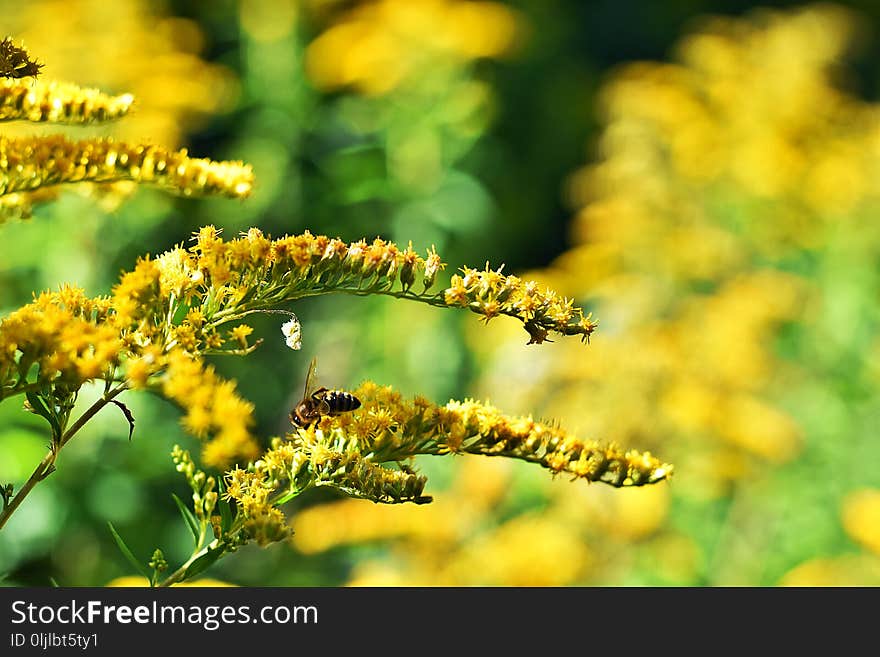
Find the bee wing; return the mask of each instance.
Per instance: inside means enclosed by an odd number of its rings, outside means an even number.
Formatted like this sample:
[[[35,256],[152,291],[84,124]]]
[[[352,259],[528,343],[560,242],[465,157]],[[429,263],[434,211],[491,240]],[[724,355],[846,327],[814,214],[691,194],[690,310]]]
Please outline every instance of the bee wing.
[[[319,412],[323,415],[329,415],[331,412],[331,408],[329,402],[325,398],[321,398],[319,406],[320,410]]]
[[[304,400],[309,398],[315,390],[316,386],[316,375],[317,357],[314,357],[310,363],[305,382],[303,398]]]

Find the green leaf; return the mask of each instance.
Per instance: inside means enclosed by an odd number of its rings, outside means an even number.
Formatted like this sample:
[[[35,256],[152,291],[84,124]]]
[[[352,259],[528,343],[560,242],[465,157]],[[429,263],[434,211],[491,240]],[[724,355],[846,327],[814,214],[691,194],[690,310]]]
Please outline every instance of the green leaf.
[[[109,528],[117,545],[122,553],[135,568],[139,572],[146,578],[150,580],[150,573],[144,565],[140,564],[132,552],[125,543],[121,536],[116,531],[111,522],[108,523]]]
[[[300,490],[290,490],[278,499],[273,501],[273,506],[280,506],[301,494],[303,492]]]
[[[189,579],[199,574],[215,563],[226,550],[222,544],[213,549],[209,549],[205,554],[198,558],[187,568],[181,581]]]
[[[172,496],[184,520],[192,533],[195,545],[198,545],[200,537],[199,523],[192,511],[188,509],[176,494],[172,493]]]
[[[49,581],[54,588],[60,588],[60,586],[55,578],[51,576],[48,577]]]
[[[47,420],[52,428],[53,433],[53,437],[57,439],[61,436],[61,429],[57,419],[46,404],[42,397],[37,393],[33,391],[28,391],[25,396],[34,412]]]

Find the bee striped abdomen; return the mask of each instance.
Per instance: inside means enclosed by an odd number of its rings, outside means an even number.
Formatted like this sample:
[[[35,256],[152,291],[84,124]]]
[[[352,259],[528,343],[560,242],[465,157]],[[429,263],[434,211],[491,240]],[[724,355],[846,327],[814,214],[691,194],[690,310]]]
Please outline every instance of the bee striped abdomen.
[[[328,405],[330,414],[337,414],[352,411],[360,407],[361,403],[359,399],[350,393],[342,390],[330,390],[323,393],[323,401]]]

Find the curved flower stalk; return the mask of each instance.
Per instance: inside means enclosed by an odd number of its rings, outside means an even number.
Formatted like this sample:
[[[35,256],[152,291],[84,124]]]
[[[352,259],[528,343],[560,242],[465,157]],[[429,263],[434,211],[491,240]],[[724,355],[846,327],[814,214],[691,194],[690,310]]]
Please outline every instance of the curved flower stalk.
[[[199,230],[190,248],[177,247],[153,259],[146,258],[122,276],[109,297],[88,298],[82,290],[68,286],[55,293],[45,293],[0,322],[0,398],[26,394],[30,410],[44,417],[52,426],[53,442],[37,480],[52,466],[58,449],[84,424],[79,420],[69,426],[69,416],[79,390],[88,380],[105,380],[105,393],[87,413],[86,419],[109,403],[122,404],[115,398],[126,389],[149,389],[178,404],[185,412],[181,422],[187,431],[205,441],[201,458],[208,465],[221,468],[255,459],[260,452],[253,434],[253,406],[237,394],[235,384],[218,376],[204,358],[219,354],[247,355],[261,342],[249,340],[253,329],[240,321],[254,313],[279,312],[292,315],[285,307],[300,298],[336,292],[358,295],[383,294],[441,307],[466,308],[488,320],[503,314],[520,320],[534,343],[542,342],[550,331],[589,338],[596,325],[589,316],[553,291],[486,267],[483,271],[464,267],[445,290],[433,291],[437,275],[446,265],[432,248],[423,259],[409,245],[404,249],[384,240],[347,242],[307,232],[273,240],[254,227],[239,238],[225,241],[213,226]],[[546,467],[616,484],[645,483],[657,474],[632,468],[626,455],[611,451],[599,460],[598,445],[581,446],[553,433],[526,426],[524,434],[498,435],[496,442],[478,441],[460,450],[534,460]],[[420,497],[419,478],[405,471],[389,471],[344,449],[316,466],[315,479],[379,500]],[[450,436],[419,453],[458,451],[453,440],[461,431],[455,423]],[[284,325],[284,333],[291,347],[300,346],[301,326]],[[413,437],[446,431],[439,426],[409,429]],[[486,414],[477,413],[460,426],[473,434],[472,423]]]
[[[179,568],[160,582],[155,575],[149,579],[162,587],[194,578],[217,559],[251,541],[264,545],[290,538],[292,530],[280,506],[313,487],[330,487],[350,497],[386,504],[432,502],[432,498],[424,493],[426,479],[409,464],[416,455],[472,454],[513,458],[539,464],[555,474],[565,473],[591,481],[600,481],[616,487],[649,485],[670,479],[674,468],[646,452],[628,451],[591,440],[582,440],[526,417],[507,417],[491,406],[470,400],[437,406],[418,396],[408,403],[393,389],[367,381],[353,392],[363,403],[355,412],[325,416],[309,428],[296,428],[284,438],[276,438],[260,459],[245,468],[234,468],[221,481],[196,470],[188,453],[176,447],[172,455],[179,471],[184,473],[194,493],[194,512],[182,510],[195,538],[192,556]],[[208,527],[214,535],[209,542]]]
[[[72,183],[133,181],[139,183],[155,185],[186,196],[216,194],[241,199],[250,193],[253,182],[253,172],[250,166],[240,162],[221,162],[189,157],[186,148],[174,152],[156,145],[131,145],[107,139],[70,140],[60,135],[11,139],[0,137],[0,194],[27,192],[50,186]]]
[[[670,478],[673,467],[645,452],[625,451],[616,446],[578,438],[561,429],[524,417],[508,417],[492,406],[472,400],[454,401],[440,407],[419,396],[407,403],[394,389],[367,381],[352,393],[363,403],[354,412],[325,416],[306,429],[297,428],[282,439],[275,439],[267,452],[248,470],[235,469],[229,474],[229,497],[237,500],[247,514],[267,501],[266,491],[284,490],[283,501],[311,487],[329,486],[351,496],[382,503],[431,502],[431,498],[422,494],[426,480],[405,463],[417,455],[471,454],[512,458],[542,465],[554,474],[567,473],[574,477],[621,487],[649,485]],[[397,464],[393,470],[383,464]]]
[[[252,408],[234,395],[234,385],[219,378],[203,359],[212,354],[247,354],[259,345],[248,341],[253,329],[239,322],[250,314],[275,311],[302,297],[338,292],[360,295],[383,294],[444,307],[465,307],[488,320],[501,314],[518,318],[533,337],[551,332],[589,336],[596,326],[588,316],[552,291],[496,271],[464,269],[446,290],[432,292],[437,273],[446,266],[432,249],[425,258],[381,239],[348,244],[338,239],[306,233],[272,240],[254,228],[240,238],[224,241],[213,226],[200,229],[191,248],[175,248],[153,259],[142,259],[133,271],[123,274],[110,297],[90,299],[79,289],[67,287],[56,293],[46,293],[0,322],[0,398],[42,387],[48,396],[56,384],[75,387],[96,378],[157,390],[187,410],[183,425],[197,437],[223,436],[219,443],[212,441],[203,456],[209,464],[220,466],[254,455],[255,444],[248,431]]]
[[[350,243],[309,232],[272,240],[254,228],[241,238],[224,242],[215,228],[209,225],[200,231],[190,252],[178,249],[162,256],[165,278],[180,298],[198,294],[202,297],[205,316],[231,321],[257,310],[300,298],[333,292],[361,295],[381,294],[418,301],[441,307],[463,307],[483,316],[485,322],[502,314],[521,320],[535,343],[541,341],[551,331],[566,335],[580,334],[586,339],[595,329],[596,323],[572,302],[533,282],[486,268],[482,271],[464,267],[461,275],[453,275],[450,287],[439,293],[431,293],[437,274],[445,265],[433,249],[423,259],[409,245],[404,249],[378,238],[369,243],[365,240]]]
[[[133,105],[134,97],[127,93],[116,96],[109,95],[97,89],[80,87],[70,83],[37,80],[3,79],[0,83],[0,121],[24,120],[31,122],[47,122],[63,124],[91,124],[117,119],[125,116]]]

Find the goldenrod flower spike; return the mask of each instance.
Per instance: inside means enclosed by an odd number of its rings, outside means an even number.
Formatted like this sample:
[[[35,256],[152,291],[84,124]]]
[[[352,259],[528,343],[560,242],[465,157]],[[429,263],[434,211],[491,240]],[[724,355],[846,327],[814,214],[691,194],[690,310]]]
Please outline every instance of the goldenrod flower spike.
[[[573,306],[573,300],[559,297],[554,291],[541,287],[534,281],[523,281],[515,276],[506,276],[501,273],[501,268],[492,271],[487,263],[485,271],[464,267],[461,275],[453,275],[450,286],[444,293],[445,304],[462,306],[482,315],[485,322],[501,314],[517,317],[523,321],[531,337],[528,344],[544,342],[550,330],[566,335],[581,335],[583,340],[587,341],[597,325],[589,315],[584,316],[583,311]]]
[[[411,245],[404,249],[377,237],[370,244],[365,240],[350,243],[309,232],[272,240],[255,228],[239,239],[224,241],[213,226],[206,226],[196,235],[191,257],[178,249],[162,274],[181,282],[180,295],[213,288],[211,292],[197,292],[212,301],[205,309],[207,315],[232,320],[251,312],[303,297],[332,292],[360,295],[380,294],[418,301],[441,307],[463,307],[481,315],[486,322],[502,314],[521,320],[533,343],[541,343],[551,331],[566,335],[580,335],[587,340],[597,324],[569,299],[560,298],[554,291],[486,267],[485,272],[463,267],[461,275],[453,275],[450,287],[441,292],[430,292],[438,272],[445,266],[432,248],[424,259],[413,251]],[[416,284],[421,279],[422,291]]]
[[[335,452],[330,450],[317,449],[312,452],[309,464],[312,479],[311,484],[317,487],[325,486],[334,488],[351,497],[369,500],[378,503],[393,504],[407,502],[419,504],[432,502],[432,497],[423,495],[426,478],[406,469],[392,470],[375,463],[356,453]]]
[[[429,288],[443,264],[432,249],[425,258],[380,239],[350,243],[308,233],[272,241],[255,228],[237,240],[223,241],[215,227],[201,228],[191,249],[175,248],[153,259],[143,258],[132,271],[124,274],[109,298],[90,299],[75,287],[40,296],[35,302],[15,312],[0,323],[0,397],[40,390],[50,396],[54,385],[72,391],[93,378],[121,383],[128,388],[151,388],[185,409],[183,424],[191,434],[206,440],[202,457],[207,464],[220,467],[257,456],[251,404],[237,396],[234,382],[221,379],[203,358],[218,353],[246,355],[260,344],[242,319],[252,313],[283,312],[277,308],[302,297],[334,292],[362,295],[384,294],[440,306],[466,307],[488,319],[503,314],[519,318],[533,337],[552,331],[588,336],[595,325],[568,301],[532,283],[489,269],[478,271],[465,268],[446,291],[432,293]],[[417,500],[421,494],[412,477],[376,471],[341,450],[332,450],[344,455],[345,478],[334,468],[314,480],[365,492],[371,500]],[[153,180],[146,172],[167,171],[171,165],[156,149],[130,154],[121,146],[108,150],[110,142],[98,140],[77,159],[54,159],[56,171],[85,169],[74,176],[43,177],[47,180],[75,179],[82,175],[101,176],[100,157],[124,163],[130,175]],[[609,452],[603,460],[572,447],[568,462],[559,467],[546,460],[545,466],[607,481],[615,477],[640,483],[655,476],[630,467],[624,456]],[[534,460],[513,434],[504,444],[473,443],[470,448]],[[291,348],[300,347],[301,326],[288,323],[283,330]],[[454,451],[455,430],[447,437],[444,449]],[[34,164],[29,171],[39,179],[42,169]],[[359,486],[349,482],[352,470],[357,472]],[[70,142],[58,137],[61,152]],[[34,150],[47,147],[47,141],[40,141]],[[589,461],[589,473],[578,472]],[[552,432],[541,439],[558,440]],[[0,151],[10,142],[0,139]],[[421,278],[423,291],[414,291]]]
[[[471,400],[462,402],[450,401],[442,410],[423,416],[419,431],[436,436],[436,448],[432,453],[457,452],[514,458],[538,464],[549,469],[555,474],[566,472],[579,478],[606,483],[616,487],[640,486],[665,480],[671,476],[673,467],[653,457],[649,452],[625,451],[613,444],[605,445],[594,440],[583,440],[570,435],[561,429],[537,422],[531,418],[521,417],[511,418],[500,413],[496,408]]]
[[[363,404],[354,412],[325,416],[307,429],[297,428],[284,439],[276,438],[267,452],[248,469],[231,472],[227,496],[237,501],[245,515],[258,514],[312,487],[332,487],[347,495],[382,503],[431,502],[431,498],[423,494],[426,479],[405,463],[416,455],[472,454],[513,458],[539,464],[555,474],[566,472],[576,477],[620,487],[651,485],[671,478],[674,467],[649,454],[576,438],[559,428],[548,426],[523,417],[507,417],[492,406],[469,400],[437,406],[420,397],[406,403],[393,389],[366,382],[353,392]]]
[[[186,196],[216,194],[240,198],[249,195],[253,182],[252,167],[239,162],[219,162],[188,157],[186,149],[171,151],[159,146],[145,145],[132,146],[109,139],[92,139],[72,141],[60,135],[49,136],[12,139],[0,137],[0,194],[31,191],[53,185],[84,182],[114,182],[127,180],[160,186]]]
[[[0,121],[23,120],[33,122],[47,122],[63,124],[88,124],[108,121],[120,118],[129,112],[135,98],[130,94],[111,96],[96,89],[80,87],[74,84],[51,81],[33,81],[13,79],[1,79],[0,84]]]
[[[198,307],[187,307],[184,320],[176,319],[175,311],[193,301],[201,273],[177,269],[174,250],[157,261],[144,260],[116,286],[113,297],[90,299],[79,289],[66,287],[57,293],[46,293],[0,321],[0,400],[13,395],[25,396],[25,408],[47,420],[51,429],[50,449],[25,483],[14,495],[10,486],[1,487],[0,530],[32,489],[54,470],[58,451],[101,409],[111,403],[121,408],[133,429],[133,415],[116,397],[132,387],[157,389],[187,410],[183,423],[195,435],[208,438],[202,455],[207,464],[226,467],[234,458],[252,459],[259,452],[251,431],[253,407],[237,395],[234,382],[224,380],[202,361],[203,353],[232,343],[225,353],[249,354],[260,340],[249,341],[250,328],[240,324],[223,336]],[[190,157],[185,149],[171,150],[160,146],[119,143],[111,139],[71,140],[59,135],[18,138],[0,137],[0,220],[29,217],[34,204],[56,197],[59,186],[78,183],[90,190],[117,190],[127,182],[155,185],[185,196],[220,195],[238,199],[248,196],[253,184],[253,170],[242,162],[220,162]],[[71,84],[34,80],[42,67],[8,38],[0,42],[0,121],[22,120],[83,125],[116,119],[128,113],[134,98],[129,94],[113,96]],[[104,380],[104,394],[75,420],[70,417],[80,387],[92,380]],[[176,277],[192,273],[193,278],[182,283]],[[278,534],[266,530],[260,534],[268,539]]]
[[[110,139],[69,140],[59,134],[15,139],[0,137],[0,222],[13,218],[30,218],[35,204],[53,199],[58,193],[57,186],[72,183],[97,183],[96,190],[119,189],[114,183],[126,181],[154,185],[185,196],[218,195],[241,199],[249,195],[253,185],[253,170],[242,162],[221,162],[190,157],[185,149],[175,151],[154,145],[118,143]],[[23,121],[81,125],[110,121],[125,116],[135,102],[132,94],[111,95],[98,90],[64,82],[35,80],[43,65],[33,61],[25,50],[6,38],[0,44],[0,121]]]

